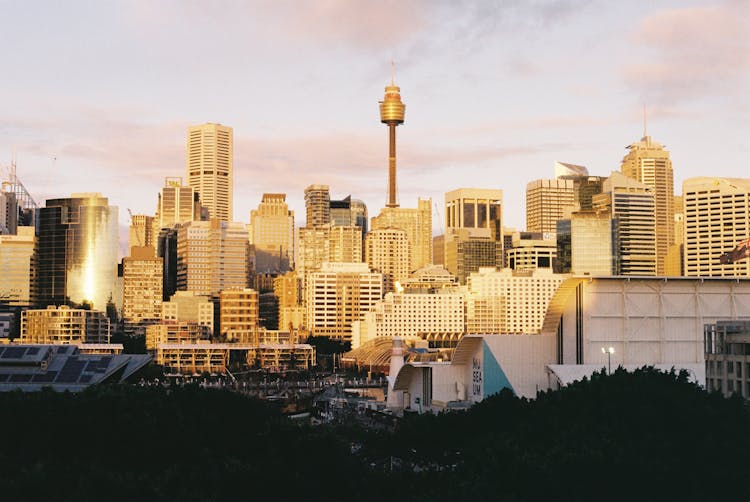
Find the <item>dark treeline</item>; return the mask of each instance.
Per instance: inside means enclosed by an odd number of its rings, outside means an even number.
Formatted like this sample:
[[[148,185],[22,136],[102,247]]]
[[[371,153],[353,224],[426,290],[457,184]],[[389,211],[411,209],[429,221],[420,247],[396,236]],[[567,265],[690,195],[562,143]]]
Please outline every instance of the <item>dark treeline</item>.
[[[228,392],[191,387],[167,389],[118,386],[93,388],[80,394],[10,393],[0,395],[4,433],[0,441],[0,492],[3,500],[321,500],[717,500],[733,495],[732,500],[750,500],[745,461],[750,451],[750,416],[743,400],[705,393],[684,376],[646,369],[629,374],[619,370],[610,376],[599,375],[556,392],[543,394],[535,401],[520,400],[505,392],[490,398],[466,412],[406,417],[393,432],[366,430],[354,424],[341,426],[300,426],[281,416],[274,406]]]

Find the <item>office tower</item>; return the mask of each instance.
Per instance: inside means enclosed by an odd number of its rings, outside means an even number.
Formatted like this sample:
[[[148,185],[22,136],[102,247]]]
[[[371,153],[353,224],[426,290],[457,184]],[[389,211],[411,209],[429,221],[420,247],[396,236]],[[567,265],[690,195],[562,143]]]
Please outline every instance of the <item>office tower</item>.
[[[249,234],[251,249],[254,255],[255,272],[262,274],[275,273],[273,274],[285,273],[293,268],[294,252],[294,212],[289,210],[285,194],[264,193],[257,209],[251,211],[250,217]]]
[[[401,102],[400,88],[395,85],[392,77],[390,85],[385,87],[385,95],[384,100],[379,102],[381,122],[389,126],[389,159],[388,182],[388,196],[386,207],[391,208],[395,208],[399,205],[397,201],[396,168],[396,134],[395,130],[396,126],[403,124],[405,115],[405,105]]]
[[[575,198],[574,205],[576,210],[589,210],[593,209],[593,205],[592,201],[594,196],[602,192],[603,188],[603,184],[606,179],[605,177],[595,176],[590,176],[573,179],[574,184]]]
[[[573,180],[564,179],[545,180],[541,179],[527,183],[526,194],[526,230],[530,232],[540,232],[544,234],[552,234],[556,232],[556,223],[565,216],[566,212],[570,212],[573,208],[575,203],[575,188]]]
[[[655,232],[655,197],[651,188],[618,172],[613,172],[603,186],[603,193],[593,196],[593,202],[595,209],[609,212],[612,218],[617,220],[617,226],[615,246],[617,257],[616,275],[654,276],[657,272],[656,253],[657,239]]]
[[[697,177],[683,181],[684,216],[684,275],[696,277],[750,277],[750,254],[747,250],[750,233],[750,179]]]
[[[207,123],[202,125],[190,127],[188,131],[187,146],[187,184],[199,193],[201,205],[208,210],[209,218],[228,222],[233,220],[233,128],[218,124]]]
[[[122,259],[122,282],[123,286],[122,307],[122,317],[126,334],[145,334],[146,325],[158,322],[161,317],[163,294],[163,259],[156,256],[152,246],[133,246],[129,256]]]
[[[330,206],[330,194],[328,185],[310,185],[304,191],[306,211],[306,221],[305,226],[309,228],[328,225],[331,223]]]
[[[571,273],[577,275],[610,276],[616,273],[617,267],[616,235],[617,229],[617,223],[611,216],[608,210],[591,210],[575,211],[568,220],[559,220],[557,228],[557,245],[558,265],[554,272]]]
[[[189,291],[205,295],[216,294],[226,288],[244,288],[248,286],[249,272],[249,243],[247,230],[243,224],[214,219],[210,221],[194,221],[183,224],[178,228],[177,245],[177,289],[183,291]]]
[[[446,229],[444,258],[446,269],[463,284],[470,273],[475,272],[481,267],[504,267],[502,224],[502,190],[462,188],[445,193],[445,207]]]
[[[352,322],[361,319],[363,314],[372,308],[376,301],[382,299],[383,287],[383,274],[371,272],[366,263],[324,263],[318,271],[310,272],[305,275],[306,284],[304,289],[306,314],[306,325],[312,336],[327,336],[344,341],[350,341]]]
[[[304,313],[302,287],[302,281],[303,275],[295,270],[279,276],[274,279],[274,293],[278,300],[278,319],[279,317],[278,329],[283,330],[291,330],[301,328],[304,324]]]
[[[167,177],[159,195],[155,223],[158,229],[175,227],[173,225],[189,222],[203,220],[202,216],[201,205],[199,199],[199,195],[194,188],[182,185],[182,177]]]
[[[10,192],[0,191],[0,234],[11,235],[16,234],[16,229],[18,225],[18,204],[15,193]]]
[[[35,243],[34,227],[22,227],[17,228],[17,235],[0,235],[0,305],[4,305],[26,307],[30,305],[31,295],[32,262]]]
[[[162,324],[167,324],[175,322],[190,322],[209,328],[209,333],[213,333],[214,325],[214,305],[208,296],[198,294],[191,291],[177,291],[169,300],[162,303]]]
[[[224,289],[220,294],[220,320],[219,324],[221,337],[226,340],[247,343],[253,342],[257,334],[259,318],[258,292],[250,288],[238,289]]]
[[[361,228],[356,226],[329,226],[329,255],[326,261],[333,262],[363,262],[363,245],[361,235]]]
[[[650,136],[646,135],[644,127],[644,135],[640,141],[633,143],[627,147],[630,151],[622,160],[621,170],[623,174],[644,184],[653,190],[655,201],[657,275],[665,275],[665,259],[670,246],[674,243],[674,224],[673,220],[674,210],[673,206],[674,198],[672,163],[669,156],[669,152],[665,150],[663,145],[653,141]]]
[[[427,292],[412,292],[408,291],[387,293],[383,299],[376,302],[372,309],[364,313],[362,321],[354,321],[352,331],[352,345],[354,349],[375,339],[386,337],[400,337],[406,340],[417,340],[426,339],[434,343],[456,341],[463,335],[465,324],[465,295],[457,288],[450,289],[438,289]]]
[[[558,274],[554,274],[548,269],[539,269],[529,273],[519,273],[508,269],[500,270],[493,268],[482,268],[477,272],[470,274],[467,280],[467,333],[512,334],[531,334],[540,333],[550,300],[565,276]]]
[[[148,246],[156,248],[156,241],[154,232],[155,228],[155,217],[141,214],[136,214],[131,216],[131,221],[129,231],[129,247],[139,246],[140,247]]]
[[[438,265],[444,265],[445,263],[444,255],[445,249],[445,235],[439,235],[433,237],[433,264]]]
[[[178,232],[177,228],[164,228],[159,231],[157,239],[157,256],[162,259],[163,263],[162,283],[163,285],[163,300],[166,301],[177,291],[177,236]]]
[[[512,237],[511,246],[505,249],[505,263],[508,268],[518,271],[530,271],[538,269],[552,269],[557,257],[557,242],[554,236],[558,230],[555,226],[555,232],[551,234],[543,234],[536,232],[515,232]]]
[[[432,263],[432,200],[419,198],[417,209],[394,207],[387,207],[382,209],[379,215],[372,218],[371,223],[371,230],[376,230],[393,228],[405,231],[410,244],[410,271],[416,270]]]
[[[80,193],[67,198],[46,200],[46,206],[38,210],[38,235],[35,253],[35,277],[33,294],[37,305],[41,306],[91,302],[94,309],[104,311],[109,300],[115,296],[115,281],[117,274],[118,242],[118,208],[108,204],[108,199],[97,193]]]
[[[409,242],[405,231],[397,229],[379,229],[368,232],[365,242],[365,250],[366,262],[371,270],[383,274],[384,278],[384,292],[394,291],[396,284],[409,277],[410,253]]]
[[[22,312],[21,331],[21,343],[46,344],[81,344],[85,343],[106,344],[110,342],[110,321],[104,312],[95,310],[77,309],[64,305],[57,307],[51,305],[44,309],[30,309]]]

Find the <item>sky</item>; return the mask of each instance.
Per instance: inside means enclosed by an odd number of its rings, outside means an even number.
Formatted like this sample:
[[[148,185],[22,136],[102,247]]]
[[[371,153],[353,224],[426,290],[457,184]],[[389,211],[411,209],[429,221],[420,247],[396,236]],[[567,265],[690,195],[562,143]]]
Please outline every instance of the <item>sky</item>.
[[[391,77],[391,60],[406,109],[406,122],[397,129],[398,190],[401,207],[416,207],[418,197],[432,198],[434,231],[441,234],[445,192],[464,187],[503,189],[505,226],[525,228],[525,187],[532,179],[553,178],[554,161],[586,165],[593,176],[618,170],[627,145],[642,137],[645,104],[648,134],[671,152],[677,195],[684,179],[697,176],[750,177],[750,0],[706,1],[433,0],[207,1],[0,1],[2,79],[0,85],[0,166],[7,169],[15,155],[18,176],[38,203],[75,192],[100,192],[118,207],[123,230],[128,224],[128,212],[153,214],[165,176],[185,176],[186,129],[191,125],[214,121],[234,128],[234,219],[245,223],[265,192],[285,193],[298,225],[304,225],[304,188],[311,184],[328,184],[334,200],[350,195],[366,202],[371,217],[377,214],[386,202],[388,141],[387,127],[379,122],[378,104]]]

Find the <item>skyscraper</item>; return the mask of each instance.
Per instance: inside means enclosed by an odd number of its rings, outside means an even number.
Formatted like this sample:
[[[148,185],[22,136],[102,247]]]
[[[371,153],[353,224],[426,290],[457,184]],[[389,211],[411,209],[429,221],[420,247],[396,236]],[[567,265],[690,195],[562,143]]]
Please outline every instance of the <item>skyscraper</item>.
[[[608,211],[612,218],[617,220],[616,227],[616,239],[614,247],[617,257],[615,275],[653,276],[657,274],[655,220],[654,214],[655,198],[651,188],[618,172],[613,172],[603,185],[603,193],[593,196],[594,209]]]
[[[410,271],[416,270],[424,266],[432,264],[432,199],[418,199],[418,208],[387,207],[382,209],[379,215],[372,218],[371,223],[371,230],[395,228],[405,231],[410,245]]]
[[[130,334],[140,333],[145,334],[146,324],[157,323],[161,316],[163,293],[163,259],[155,256],[154,248],[150,246],[131,246],[130,256],[123,258],[122,263],[123,273],[122,277],[123,291],[122,317],[125,325],[125,331]]]
[[[0,235],[0,305],[29,306],[31,297],[31,271],[35,240],[34,227],[28,227],[20,226],[17,231],[17,235]]]
[[[546,180],[540,179],[528,183],[526,190],[526,231],[531,232],[540,232],[544,234],[556,233],[556,222],[564,217],[566,210],[570,211],[575,205],[575,189],[573,180],[563,179]]]
[[[114,297],[117,272],[118,232],[118,207],[108,205],[108,199],[99,193],[79,193],[67,198],[46,200],[46,206],[38,211],[38,235],[35,254],[35,276],[34,291],[35,303],[40,306],[74,303],[91,302],[96,310],[105,311],[108,300]]]
[[[653,190],[655,201],[657,275],[665,275],[665,261],[670,247],[674,242],[674,205],[673,171],[669,153],[662,144],[652,141],[651,137],[645,134],[645,129],[644,134],[640,141],[633,143],[627,147],[630,151],[623,159],[621,169],[623,174],[644,184]]]
[[[408,278],[410,270],[410,247],[408,238],[405,231],[397,229],[377,229],[368,233],[365,240],[365,249],[366,261],[371,270],[382,273],[384,277],[385,293],[394,291],[396,283]]]
[[[181,225],[178,230],[177,243],[177,289],[183,291],[189,291],[203,295],[217,294],[225,288],[246,288],[248,284],[248,264],[249,242],[247,230],[243,224],[214,219],[210,221],[194,221]]]
[[[156,248],[155,227],[155,217],[142,214],[137,214],[131,216],[131,222],[129,230],[129,247],[140,246],[148,246]]]
[[[201,220],[201,210],[196,191],[193,187],[182,185],[182,177],[167,177],[159,195],[158,204],[156,215],[156,225],[158,229],[167,228],[171,228],[176,224],[196,220]]]
[[[249,234],[250,242],[255,258],[255,273],[285,273],[293,268],[294,252],[294,212],[289,210],[285,194],[264,193],[257,209],[251,211],[250,217]]]
[[[381,122],[389,126],[389,159],[388,182],[388,197],[386,206],[390,208],[398,207],[397,197],[396,172],[396,134],[395,130],[396,126],[403,124],[405,115],[405,105],[401,102],[400,88],[394,84],[392,75],[391,84],[385,87],[385,95],[384,100],[379,102]]]
[[[684,214],[684,272],[685,276],[716,277],[750,276],[750,258],[740,253],[750,237],[750,179],[697,177],[683,181]],[[732,253],[734,249],[738,251],[736,259],[722,259],[723,255]]]
[[[187,156],[187,175],[188,185],[196,190],[200,196],[201,205],[208,209],[209,217],[225,221],[233,221],[233,129],[229,127],[213,123],[207,123],[202,125],[190,127],[188,131]]]
[[[304,191],[306,211],[306,227],[315,227],[327,225],[331,223],[330,206],[330,194],[328,185],[310,185]]]
[[[464,283],[470,273],[478,271],[480,267],[503,267],[502,206],[502,191],[493,189],[462,188],[445,193],[445,206],[446,228],[444,258],[446,269]]]

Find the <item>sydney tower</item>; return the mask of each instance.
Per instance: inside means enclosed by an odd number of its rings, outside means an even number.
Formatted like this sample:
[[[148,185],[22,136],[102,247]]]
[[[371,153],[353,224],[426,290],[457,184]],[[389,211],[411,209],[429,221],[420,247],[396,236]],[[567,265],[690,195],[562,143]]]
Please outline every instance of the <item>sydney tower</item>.
[[[380,112],[381,122],[388,125],[389,129],[389,161],[388,184],[388,196],[387,207],[398,207],[396,195],[396,137],[395,128],[404,122],[405,110],[405,105],[401,102],[400,88],[395,85],[392,77],[390,85],[385,87],[385,96],[383,101],[380,101]]]

